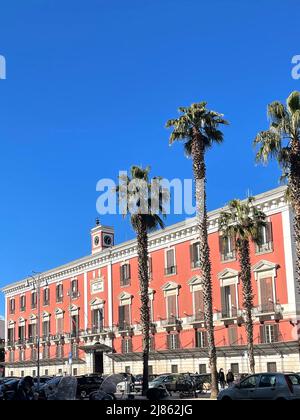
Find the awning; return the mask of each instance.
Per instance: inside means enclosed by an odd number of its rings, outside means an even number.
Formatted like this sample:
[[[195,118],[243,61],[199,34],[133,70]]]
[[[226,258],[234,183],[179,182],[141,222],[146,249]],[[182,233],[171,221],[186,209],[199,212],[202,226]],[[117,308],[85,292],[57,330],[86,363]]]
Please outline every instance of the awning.
[[[95,343],[95,344],[79,346],[79,348],[87,353],[94,352],[112,352],[112,348],[111,347],[101,343]]]

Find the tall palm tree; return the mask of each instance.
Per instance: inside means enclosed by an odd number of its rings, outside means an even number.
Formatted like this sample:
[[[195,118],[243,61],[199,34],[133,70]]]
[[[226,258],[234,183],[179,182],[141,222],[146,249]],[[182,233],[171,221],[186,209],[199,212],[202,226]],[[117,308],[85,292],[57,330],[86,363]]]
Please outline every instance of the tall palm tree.
[[[262,227],[266,226],[266,218],[265,214],[254,206],[254,200],[251,196],[245,203],[238,200],[229,201],[228,210],[221,213],[219,221],[219,230],[223,238],[232,238],[238,252],[238,256],[240,267],[240,271],[239,276],[242,282],[243,296],[243,305],[246,317],[246,328],[248,347],[248,356],[250,369],[251,373],[255,373],[254,343],[253,342],[253,321],[252,317],[253,303],[253,290],[251,280],[250,240],[257,244],[261,244],[261,231]]]
[[[287,196],[291,203],[294,213],[294,230],[296,246],[296,265],[298,285],[300,289],[300,91],[293,91],[288,98],[285,105],[278,101],[271,103],[268,107],[268,115],[270,119],[270,125],[268,130],[260,132],[256,137],[254,141],[254,145],[259,147],[256,158],[260,162],[267,163],[271,158],[275,158],[278,162],[283,172],[282,178],[288,180],[288,192]]]
[[[149,277],[148,234],[158,228],[164,228],[164,223],[160,215],[165,216],[164,204],[168,199],[168,193],[159,185],[160,178],[154,178],[151,184],[149,178],[150,167],[144,168],[137,166],[132,166],[130,176],[124,175],[120,177],[120,183],[116,189],[124,216],[130,214],[131,224],[137,236],[138,268],[138,275],[140,287],[141,305],[141,322],[143,337],[143,394],[145,395],[148,388],[148,365],[149,357],[150,335],[149,293],[148,295]]]
[[[206,193],[206,168],[205,157],[206,153],[215,143],[219,144],[223,142],[223,134],[219,129],[219,125],[223,124],[228,124],[222,114],[206,109],[207,102],[194,103],[189,107],[180,107],[178,111],[182,114],[176,119],[169,120],[166,124],[167,128],[172,128],[172,132],[170,138],[170,145],[177,141],[184,141],[184,147],[187,156],[192,158],[193,162],[193,173],[196,186],[196,195],[197,223],[200,247],[200,270],[202,278],[205,319],[208,336],[208,341],[210,364],[212,379],[212,398],[216,398],[218,391],[217,368],[217,356],[214,337],[212,290],[210,253],[208,243],[207,220]]]

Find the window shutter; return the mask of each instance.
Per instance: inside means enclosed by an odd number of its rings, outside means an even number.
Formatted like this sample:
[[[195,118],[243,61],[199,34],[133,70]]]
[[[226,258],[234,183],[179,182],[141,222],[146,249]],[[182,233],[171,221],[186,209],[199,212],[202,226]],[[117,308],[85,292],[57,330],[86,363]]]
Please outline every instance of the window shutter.
[[[274,331],[274,342],[277,343],[281,340],[279,340],[280,336],[279,325],[277,324],[276,323],[273,327]]]
[[[123,273],[124,273],[123,267],[125,266],[121,265],[120,268],[120,282],[122,286],[124,282],[124,277]]]
[[[173,320],[177,317],[176,308],[176,295],[170,295],[172,296],[167,296],[168,308],[168,318],[169,320]]]
[[[272,302],[273,300],[273,289],[272,278],[271,277],[267,278],[264,278],[260,279],[261,302],[263,312],[267,312],[273,310],[274,306]]]
[[[131,276],[131,267],[129,263],[127,265],[127,280],[130,280]]]
[[[167,251],[167,268],[169,268],[174,267],[175,263],[174,265],[174,250],[172,249]]]
[[[226,289],[225,287],[221,287],[221,301],[222,313],[222,317],[225,318],[226,318],[228,314],[227,315],[228,310],[227,306],[226,293],[225,294]]]
[[[236,326],[232,326],[228,328],[229,344],[230,345],[236,345],[238,340],[238,331]]]
[[[266,342],[265,329],[264,325],[261,325],[260,328],[260,343],[263,344]]]
[[[122,339],[121,346],[121,351],[124,355],[125,353],[125,339]]]
[[[194,245],[190,245],[190,257],[191,267],[194,268],[195,268],[195,258],[194,249]]]
[[[273,241],[273,235],[272,226],[272,222],[268,222],[266,226],[266,233],[267,243],[272,243]]]
[[[196,317],[196,320],[202,320],[204,317],[204,303],[203,292],[202,290],[198,290],[194,292],[194,298],[195,312],[194,316]]]
[[[231,302],[232,306],[231,309],[232,315],[233,317],[237,316],[237,307],[236,290],[236,285],[232,285],[230,286]]]
[[[224,256],[225,254],[225,237],[221,236],[219,236],[219,247],[221,256]]]
[[[169,334],[167,334],[167,347],[170,351],[171,347],[171,335]]]

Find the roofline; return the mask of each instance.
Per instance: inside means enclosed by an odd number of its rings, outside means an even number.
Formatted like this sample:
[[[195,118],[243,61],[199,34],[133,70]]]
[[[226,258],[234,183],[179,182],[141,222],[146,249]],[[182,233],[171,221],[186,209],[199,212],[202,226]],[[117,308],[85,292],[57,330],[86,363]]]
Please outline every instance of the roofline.
[[[79,266],[84,264],[98,259],[105,260],[109,260],[112,254],[133,246],[136,245],[136,239],[132,239],[109,248],[94,254],[79,258],[57,267],[40,273],[41,278],[47,278],[55,274],[71,268],[73,266]],[[158,230],[150,234],[149,235],[149,241],[153,240],[163,234],[166,235],[174,230],[193,226],[196,222],[196,218],[192,217],[169,226],[162,230]],[[283,197],[287,188],[286,186],[281,186],[255,196],[255,205],[259,205],[271,199],[274,200]],[[0,289],[4,294],[8,293],[12,288],[16,288],[23,285],[27,281],[28,277],[21,280],[11,283]],[[227,206],[226,204],[225,206],[208,212],[208,218],[209,222],[218,220],[221,211],[226,210]]]

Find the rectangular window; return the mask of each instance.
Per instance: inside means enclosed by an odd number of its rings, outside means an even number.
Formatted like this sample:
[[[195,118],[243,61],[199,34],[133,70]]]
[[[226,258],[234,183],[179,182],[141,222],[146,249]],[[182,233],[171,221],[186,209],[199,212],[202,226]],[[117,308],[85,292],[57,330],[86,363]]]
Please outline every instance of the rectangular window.
[[[260,309],[261,313],[270,313],[274,312],[275,308],[274,302],[273,301],[274,297],[273,288],[273,279],[270,277],[266,278],[262,278],[258,281],[260,281],[260,299],[261,307]]]
[[[265,226],[260,227],[259,232],[258,238],[258,242],[256,245],[256,253],[264,253],[273,251],[273,239],[272,224],[271,222],[267,222]]]
[[[131,271],[130,264],[128,263],[120,266],[120,282],[121,286],[125,286],[130,285]]]
[[[276,373],[277,371],[277,366],[276,362],[268,362],[267,365],[267,372],[270,373]]]
[[[173,374],[177,374],[178,372],[178,365],[171,365],[171,373]]]
[[[222,312],[222,318],[224,319],[237,317],[237,295],[236,284],[228,286],[222,287],[221,286],[221,290]]]
[[[79,315],[72,315],[72,336],[74,337],[78,337],[79,331]]]
[[[237,363],[232,363],[231,366],[231,370],[234,375],[235,376],[239,375],[239,364]]]
[[[15,299],[10,299],[9,304],[9,308],[10,314],[14,314],[15,312]]]
[[[58,344],[56,348],[56,357],[61,359],[64,358],[64,346],[62,344]]]
[[[48,339],[48,338],[50,334],[50,322],[48,319],[47,321],[43,321],[42,324],[42,335],[44,340]]]
[[[92,310],[92,327],[93,333],[97,333],[103,331],[103,309],[99,308],[97,309]]]
[[[151,365],[148,366],[148,371],[149,375],[153,375],[153,366]]]
[[[175,324],[178,317],[177,308],[177,297],[174,293],[174,295],[170,295],[166,297],[167,303],[167,316],[168,324]]]
[[[49,347],[48,345],[44,345],[43,348],[42,353],[42,357],[45,361],[45,359],[49,359]]]
[[[31,351],[31,359],[32,361],[36,361],[37,359],[37,350],[34,348],[32,348]]]
[[[63,286],[64,285],[60,284],[56,286],[56,302],[59,303],[63,302]]]
[[[22,369],[21,374],[22,379],[25,375],[24,371]]]
[[[131,371],[130,366],[125,366],[125,373],[130,374]]]
[[[62,335],[64,332],[64,318],[62,317],[56,319],[56,331],[57,335]]]
[[[206,364],[200,364],[199,367],[199,374],[206,374],[207,372],[207,368]]]
[[[120,306],[119,307],[119,330],[123,331],[128,329],[130,326],[130,305],[122,305]]]
[[[77,299],[78,297],[78,281],[79,280],[75,279],[73,281],[72,279],[71,286],[71,291],[72,299]]]
[[[122,352],[123,354],[132,353],[132,339],[130,338],[123,338],[122,341]]]
[[[203,321],[204,319],[204,305],[203,290],[197,290],[193,292],[194,304],[194,317],[196,321]]]
[[[8,328],[7,337],[8,341],[8,345],[13,345],[15,340],[15,329],[13,328]]]
[[[18,337],[20,342],[23,342],[25,339],[25,326],[19,326],[18,331]]]
[[[26,309],[26,296],[24,295],[20,297],[20,311],[24,312]]]
[[[208,346],[208,342],[207,331],[204,331],[198,330],[195,332],[196,336],[196,347],[201,348],[207,348]]]
[[[43,304],[44,306],[48,306],[50,302],[50,290],[49,288],[45,288],[43,291]]]
[[[78,375],[78,371],[77,368],[74,368],[73,371],[73,376],[77,376]]]
[[[169,333],[167,336],[167,346],[169,350],[174,350],[180,348],[179,334],[177,333]]]
[[[12,349],[9,353],[9,361],[10,363],[14,363],[15,354],[13,350]]]
[[[279,335],[280,337],[279,329],[279,325],[277,324],[266,324],[260,326],[260,339],[262,344],[269,344],[279,342]]]
[[[32,343],[35,341],[37,334],[37,328],[36,324],[29,324],[28,327],[28,338],[31,344]]]
[[[227,261],[236,259],[236,254],[235,243],[234,238],[230,237],[220,236],[219,240],[220,246],[221,261]]]
[[[32,292],[31,297],[31,309],[35,309],[37,306],[37,294],[36,292]]]
[[[45,369],[45,376],[48,376],[49,374],[49,370],[47,369]]]
[[[166,263],[165,274],[168,275],[175,275],[177,270],[176,271],[175,256],[175,251],[174,249],[170,249],[166,251]]]
[[[190,246],[190,252],[191,266],[192,268],[196,268],[200,267],[200,243],[198,242],[199,243],[195,243]]]

